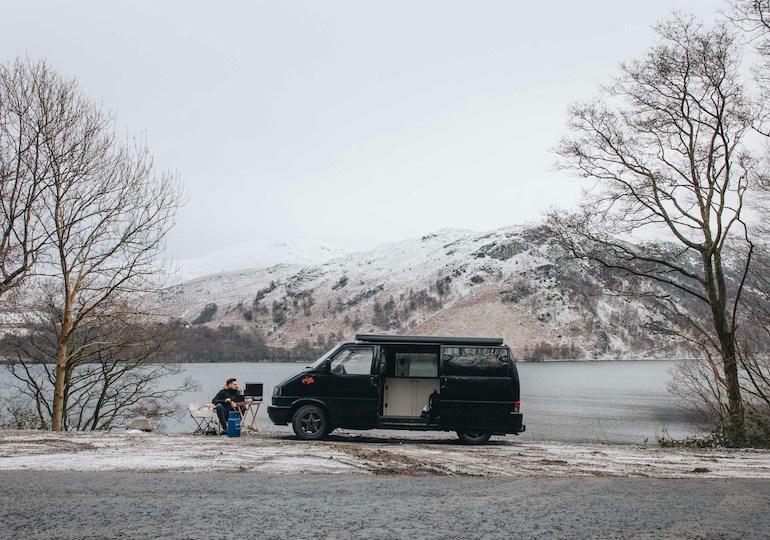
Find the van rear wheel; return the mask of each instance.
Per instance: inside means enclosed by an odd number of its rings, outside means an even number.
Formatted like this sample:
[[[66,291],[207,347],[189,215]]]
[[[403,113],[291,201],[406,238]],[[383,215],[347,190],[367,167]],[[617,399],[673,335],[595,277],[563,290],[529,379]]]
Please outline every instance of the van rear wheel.
[[[317,440],[322,439],[329,433],[329,422],[326,413],[321,407],[314,405],[305,405],[297,410],[293,417],[292,424],[293,429],[297,437],[306,440]]]
[[[485,433],[472,431],[458,431],[457,434],[460,440],[465,444],[476,445],[485,444],[489,440],[491,436],[489,433]]]

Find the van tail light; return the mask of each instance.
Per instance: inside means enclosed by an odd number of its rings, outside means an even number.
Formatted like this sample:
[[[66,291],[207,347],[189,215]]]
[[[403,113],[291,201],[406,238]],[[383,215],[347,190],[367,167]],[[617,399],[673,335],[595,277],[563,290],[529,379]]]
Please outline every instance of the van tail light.
[[[514,412],[519,412],[520,410],[520,403],[519,401],[515,401],[514,404]]]

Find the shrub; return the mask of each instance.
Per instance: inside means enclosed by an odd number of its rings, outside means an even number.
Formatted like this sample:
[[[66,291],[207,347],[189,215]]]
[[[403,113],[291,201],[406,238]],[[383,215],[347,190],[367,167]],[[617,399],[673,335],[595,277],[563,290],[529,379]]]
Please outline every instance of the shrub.
[[[208,303],[203,309],[199,315],[196,319],[192,321],[192,325],[198,325],[207,323],[212,321],[217,312],[218,308],[216,303]]]

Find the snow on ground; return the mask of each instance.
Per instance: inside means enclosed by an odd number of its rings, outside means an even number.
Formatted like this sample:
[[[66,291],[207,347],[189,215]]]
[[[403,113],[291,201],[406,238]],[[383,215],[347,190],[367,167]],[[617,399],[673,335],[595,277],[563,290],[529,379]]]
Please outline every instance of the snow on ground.
[[[481,446],[463,446],[448,435],[446,439],[407,438],[342,433],[320,442],[300,441],[283,433],[270,433],[238,438],[149,433],[117,430],[103,433],[61,433],[30,431],[0,431],[0,470],[63,471],[116,471],[183,472],[210,471],[296,474],[374,474],[561,477],[580,476],[679,478],[770,478],[770,450],[680,449],[618,445],[521,442],[512,437],[495,437],[489,444]]]

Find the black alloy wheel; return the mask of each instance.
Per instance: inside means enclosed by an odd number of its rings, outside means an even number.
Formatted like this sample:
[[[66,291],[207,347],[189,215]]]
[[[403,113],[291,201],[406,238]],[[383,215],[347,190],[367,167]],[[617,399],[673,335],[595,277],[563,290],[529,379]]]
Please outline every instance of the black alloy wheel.
[[[292,424],[293,429],[297,437],[304,440],[317,440],[322,439],[329,433],[329,423],[326,413],[321,407],[314,405],[306,405],[299,408],[293,417]]]

